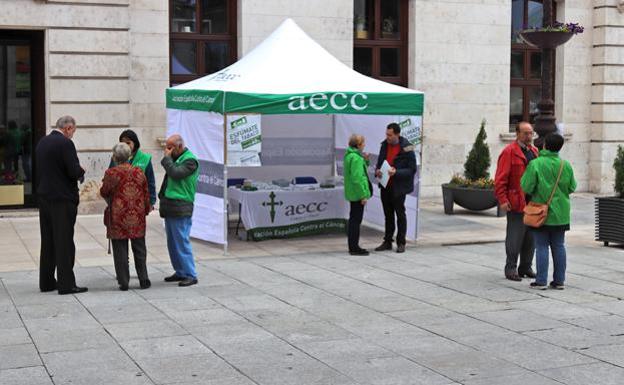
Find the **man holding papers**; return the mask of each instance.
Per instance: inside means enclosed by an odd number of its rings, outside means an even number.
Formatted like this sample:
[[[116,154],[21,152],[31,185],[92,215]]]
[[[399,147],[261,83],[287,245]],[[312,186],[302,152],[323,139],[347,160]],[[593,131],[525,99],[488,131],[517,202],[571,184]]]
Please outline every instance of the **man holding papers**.
[[[376,176],[379,180],[379,185],[381,192],[381,197],[385,218],[385,234],[383,243],[374,250],[378,251],[391,250],[395,228],[395,214],[397,232],[396,239],[397,247],[396,252],[401,253],[405,251],[407,223],[405,205],[406,195],[412,192],[414,188],[414,176],[416,172],[416,160],[413,145],[405,138],[400,135],[400,126],[396,123],[392,123],[387,126],[386,139],[382,142],[376,167]]]

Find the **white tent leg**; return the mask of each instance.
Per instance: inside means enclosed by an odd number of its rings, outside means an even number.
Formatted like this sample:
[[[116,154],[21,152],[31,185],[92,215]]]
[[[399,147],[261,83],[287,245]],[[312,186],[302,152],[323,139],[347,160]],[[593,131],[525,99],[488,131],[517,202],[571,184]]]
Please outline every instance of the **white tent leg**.
[[[223,184],[224,214],[224,234],[223,255],[227,257],[228,247],[228,189],[227,182],[228,178],[227,161],[227,143],[226,139],[227,131],[227,116],[224,112],[223,116],[224,122],[223,126],[224,150],[223,165],[224,169],[223,176]]]

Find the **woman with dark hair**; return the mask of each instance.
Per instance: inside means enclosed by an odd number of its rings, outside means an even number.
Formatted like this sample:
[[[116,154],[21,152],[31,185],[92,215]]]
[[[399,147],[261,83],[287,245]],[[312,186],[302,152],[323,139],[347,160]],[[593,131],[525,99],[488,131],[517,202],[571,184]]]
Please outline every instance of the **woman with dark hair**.
[[[361,135],[354,134],[350,137],[343,163],[344,187],[345,198],[350,204],[350,211],[348,223],[348,246],[350,255],[369,255],[369,252],[359,246],[360,228],[366,203],[372,194],[372,186],[368,178],[367,172],[367,168],[369,164],[368,154],[363,152],[365,145],[365,138]]]
[[[133,152],[127,162],[136,167],[140,168],[144,173],[147,179],[150,199],[149,199],[152,209],[156,202],[156,193],[155,178],[151,160],[151,155],[144,152],[140,151],[140,142],[136,133],[132,130],[129,129],[122,132],[119,137],[119,141],[127,144]],[[112,160],[108,168],[111,168],[117,166],[116,161]]]
[[[521,179],[521,186],[525,193],[531,196],[533,202],[549,205],[545,221],[542,226],[532,229],[536,248],[536,280],[530,284],[531,288],[543,290],[547,288],[549,257],[549,248],[552,253],[553,265],[553,281],[548,285],[552,288],[560,290],[564,288],[566,265],[565,232],[570,229],[570,217],[571,209],[569,195],[575,191],[576,183],[572,167],[568,161],[561,159],[559,153],[564,143],[564,138],[558,134],[552,133],[545,136],[544,147],[539,153],[539,157],[529,163],[526,170]]]

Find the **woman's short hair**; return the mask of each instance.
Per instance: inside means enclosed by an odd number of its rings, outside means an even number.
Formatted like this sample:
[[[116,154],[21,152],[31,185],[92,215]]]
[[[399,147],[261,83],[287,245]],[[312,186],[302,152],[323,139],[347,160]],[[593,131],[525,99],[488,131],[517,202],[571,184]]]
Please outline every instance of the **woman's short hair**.
[[[127,143],[121,142],[116,144],[115,144],[113,148],[113,157],[116,163],[122,163],[126,162],[130,158],[131,152],[131,150]]]
[[[551,133],[547,135],[546,136],[544,145],[545,149],[553,152],[559,152],[563,146],[564,142],[564,138],[560,135],[556,133]]]
[[[352,147],[356,148],[363,143],[365,139],[364,136],[357,134],[352,134],[349,139],[349,146]]]

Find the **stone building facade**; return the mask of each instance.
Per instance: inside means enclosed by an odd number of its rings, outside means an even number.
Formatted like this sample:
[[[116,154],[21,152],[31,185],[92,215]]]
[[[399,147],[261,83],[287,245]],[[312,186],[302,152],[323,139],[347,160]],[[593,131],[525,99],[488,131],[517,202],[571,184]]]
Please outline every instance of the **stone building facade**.
[[[41,135],[50,130],[59,116],[69,114],[76,117],[79,129],[74,139],[82,162],[87,166],[87,183],[82,187],[84,200],[96,199],[95,190],[110,157],[109,150],[123,129],[132,128],[140,135],[143,147],[159,160],[166,122],[164,91],[172,82],[172,38],[174,3],[188,7],[207,2],[188,0],[95,0],[1,0],[0,5],[0,44],[15,32],[32,31],[32,59],[38,51],[44,66],[30,80],[40,82],[40,108],[31,110],[43,117],[44,125],[31,129]],[[518,0],[399,0],[401,15],[406,20],[404,61],[405,85],[425,92],[424,140],[422,196],[440,196],[440,184],[448,181],[453,173],[459,172],[483,118],[487,119],[488,140],[494,161],[501,148],[514,137],[510,132],[510,73],[513,64],[510,37],[513,21],[512,9]],[[558,20],[580,22],[586,31],[557,50],[555,89],[556,114],[567,138],[564,155],[572,161],[581,190],[608,194],[612,189],[614,174],[611,166],[617,146],[624,141],[624,6],[620,0],[560,0],[556,2]],[[234,60],[246,54],[286,18],[290,17],[332,54],[349,66],[358,66],[354,53],[358,0],[223,0],[234,13]]]

